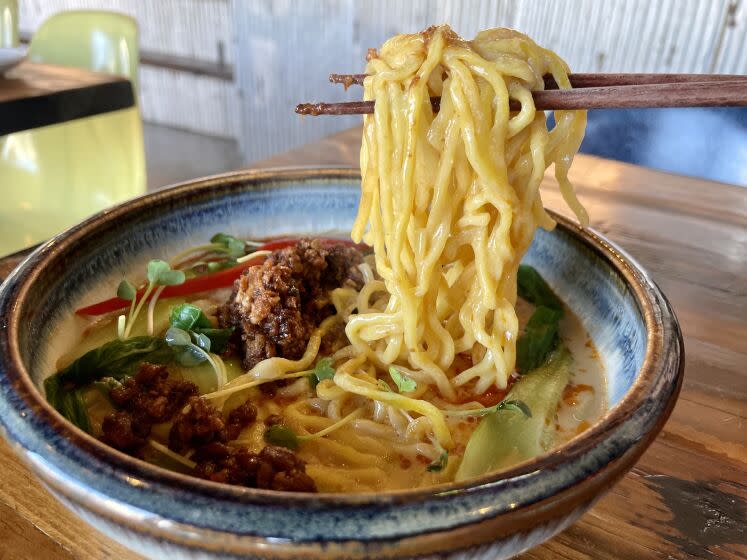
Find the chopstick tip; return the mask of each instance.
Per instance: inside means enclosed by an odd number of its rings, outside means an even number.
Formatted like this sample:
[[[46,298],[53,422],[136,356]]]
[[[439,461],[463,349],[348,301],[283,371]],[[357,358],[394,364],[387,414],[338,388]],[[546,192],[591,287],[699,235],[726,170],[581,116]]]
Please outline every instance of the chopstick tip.
[[[342,84],[346,92],[351,85],[363,85],[364,80],[366,76],[365,74],[329,74],[329,80],[331,83]]]
[[[301,103],[296,106],[295,112],[300,115],[305,115],[316,116],[320,114],[319,104],[309,103]]]

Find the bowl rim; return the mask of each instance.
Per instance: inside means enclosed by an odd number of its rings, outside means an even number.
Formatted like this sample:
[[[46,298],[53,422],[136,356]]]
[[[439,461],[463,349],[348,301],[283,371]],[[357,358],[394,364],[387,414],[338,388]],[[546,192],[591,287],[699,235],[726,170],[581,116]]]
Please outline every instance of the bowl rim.
[[[8,349],[0,354],[0,376],[9,380],[24,406],[33,412],[59,435],[65,437],[83,451],[129,478],[135,475],[171,490],[195,492],[217,499],[241,503],[284,505],[289,508],[298,503],[320,506],[346,506],[403,504],[498,487],[546,469],[551,470],[582,456],[608,437],[607,433],[623,423],[645,401],[661,372],[666,350],[664,337],[667,328],[656,310],[664,304],[670,312],[672,331],[669,337],[679,363],[670,400],[678,396],[684,367],[682,337],[677,320],[666,299],[645,270],[621,249],[592,229],[584,228],[559,214],[549,211],[560,227],[606,261],[624,281],[633,296],[646,327],[647,336],[645,356],[637,377],[623,398],[588,429],[557,448],[508,469],[459,482],[452,482],[428,487],[380,492],[316,493],[285,492],[235,486],[208,481],[159,467],[117,451],[71,424],[49,404],[34,383],[21,358],[18,337],[21,312],[32,284],[43,271],[45,264],[59,257],[106,224],[137,213],[140,208],[196,197],[220,196],[231,192],[232,185],[241,184],[246,188],[281,188],[299,180],[360,180],[360,170],[347,167],[311,167],[304,166],[235,171],[184,182],[159,191],[141,196],[99,213],[54,237],[31,254],[6,280],[0,291],[0,309],[10,310],[0,328],[0,349]],[[668,416],[664,406],[659,412],[654,431],[658,433]],[[622,449],[610,462],[626,452]]]

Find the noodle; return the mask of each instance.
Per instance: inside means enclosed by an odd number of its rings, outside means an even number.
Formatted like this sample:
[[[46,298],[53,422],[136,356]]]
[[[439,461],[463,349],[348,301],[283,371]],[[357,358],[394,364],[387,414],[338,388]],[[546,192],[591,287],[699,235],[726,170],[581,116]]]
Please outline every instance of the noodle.
[[[221,232],[207,244],[184,250],[171,260],[149,262],[147,288],[139,290],[123,279],[114,298],[77,310],[83,316],[129,308],[128,316],[110,317],[85,330],[83,343],[43,382],[48,401],[69,420],[116,449],[214,481],[275,490],[306,491],[384,490],[421,487],[490,472],[549,450],[557,438],[574,438],[602,407],[606,391],[570,404],[564,396],[570,381],[601,379],[601,368],[573,366],[575,357],[586,355],[586,366],[599,359],[586,331],[532,266],[519,267],[538,227],[551,229],[556,225],[543,206],[539,187],[547,169],[552,165],[562,197],[584,226],[588,219],[568,179],[568,170],[584,136],[585,111],[556,111],[554,127],[548,131],[545,113],[536,109],[532,95],[550,74],[560,88],[569,88],[568,68],[559,57],[517,32],[501,28],[482,32],[471,42],[460,38],[446,25],[395,37],[370,54],[363,89],[375,112],[365,117],[360,161],[362,181],[360,204],[350,237],[373,248],[373,255],[335,239],[282,239],[260,245]],[[183,293],[187,302],[168,307],[166,286],[189,275],[201,276]],[[220,286],[239,275],[230,296]],[[143,325],[133,326],[147,302]],[[147,330],[147,336],[133,336],[133,328]]]
[[[557,125],[548,132],[544,113],[535,110],[530,90],[543,88],[543,74],[550,73],[562,89],[570,87],[566,65],[553,53],[541,48],[521,33],[501,28],[480,33],[472,43],[461,40],[445,25],[418,34],[393,37],[368,64],[364,97],[376,100],[374,115],[366,117],[361,155],[362,198],[351,237],[374,246],[378,280],[368,272],[357,302],[358,313],[347,317],[346,334],[356,350],[380,368],[392,363],[407,364],[415,376],[451,401],[457,388],[474,382],[474,393],[482,394],[492,386],[504,389],[514,368],[518,323],[515,311],[517,269],[537,226],[554,227],[542,204],[539,188],[545,169],[552,163],[564,198],[583,224],[587,215],[576,199],[566,173],[583,136],[586,116],[582,111],[557,112]],[[361,386],[345,368],[334,378],[337,385],[380,401],[383,396]],[[473,366],[455,376],[451,370],[456,353],[467,353],[475,360]],[[442,446],[451,444],[438,413],[427,414]],[[391,297],[372,305],[370,297],[385,288]],[[441,95],[440,113],[434,114],[429,97]],[[510,114],[509,103],[513,99],[521,103],[521,111]],[[401,403],[397,407],[415,410]]]
[[[543,208],[538,188],[546,167],[553,163],[564,198],[583,224],[587,219],[567,180],[568,168],[583,136],[585,112],[559,112],[556,127],[548,133],[544,114],[535,110],[530,90],[543,88],[543,74],[552,73],[560,87],[569,87],[566,66],[558,57],[517,32],[501,29],[481,32],[472,43],[464,42],[446,26],[392,38],[369,63],[365,85],[366,99],[376,99],[375,115],[366,117],[361,161],[363,195],[352,235],[355,241],[364,240],[375,247],[377,269],[391,296],[385,308],[350,317],[346,331],[356,348],[384,364],[404,357],[412,368],[424,372],[443,397],[453,398],[455,388],[476,380],[475,391],[481,394],[492,385],[503,389],[514,366],[518,325],[514,308],[516,297],[516,271],[538,225],[554,226]],[[472,367],[452,378],[448,371],[457,352],[469,352],[480,357]],[[440,113],[434,114],[428,97],[441,95]],[[509,115],[509,99],[521,102],[521,112]]]
[[[504,389],[514,369],[519,326],[516,312],[517,270],[537,227],[552,228],[555,224],[543,207],[539,188],[546,169],[552,164],[563,198],[582,224],[587,224],[586,212],[577,200],[566,174],[583,137],[586,119],[585,111],[557,111],[555,127],[548,131],[545,114],[534,107],[531,91],[544,88],[543,76],[550,73],[561,88],[569,88],[568,68],[559,57],[518,32],[501,28],[482,32],[472,41],[463,41],[444,25],[417,34],[396,36],[370,57],[364,84],[366,100],[375,100],[374,114],[365,117],[361,157],[362,189],[360,205],[352,231],[352,240],[374,246],[375,260],[362,263],[363,289],[339,288],[329,295],[337,313],[315,332],[301,361],[269,358],[207,398],[221,398],[269,378],[288,377],[311,366],[317,358],[322,337],[333,321],[343,321],[350,345],[334,353],[335,377],[319,382],[315,394],[285,407],[283,415],[298,433],[326,435],[300,451],[320,487],[330,489],[375,488],[391,469],[382,457],[382,448],[404,461],[432,460],[455,445],[453,431],[461,424],[447,412],[480,405],[475,398],[457,401],[457,392],[478,398],[491,388]],[[417,384],[407,395],[390,389],[386,372],[391,364]],[[284,390],[286,398],[304,392],[301,380]],[[472,363],[461,372],[454,366],[458,354]],[[440,95],[440,110],[435,114],[429,98]],[[511,100],[520,103],[520,111],[510,111]],[[439,475],[426,473],[426,481],[437,481]]]

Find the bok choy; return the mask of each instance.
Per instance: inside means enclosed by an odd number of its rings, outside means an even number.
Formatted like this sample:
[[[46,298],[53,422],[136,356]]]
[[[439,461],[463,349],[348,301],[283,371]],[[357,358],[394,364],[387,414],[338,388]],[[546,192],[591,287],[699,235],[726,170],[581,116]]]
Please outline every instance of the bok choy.
[[[562,303],[537,271],[529,265],[520,265],[517,276],[517,291],[522,298],[535,305],[535,309],[517,343],[516,352],[516,368],[522,375],[530,372],[544,363],[559,343],[559,321],[563,316],[564,312]]]
[[[485,416],[469,439],[462,461],[456,474],[456,480],[461,481],[503,468],[543,453],[554,444],[554,417],[564,389],[569,382],[572,357],[567,348],[561,344],[544,364],[518,379],[506,396],[506,400],[521,401],[528,406],[532,413],[530,418],[519,410],[507,408]]]
[[[63,369],[43,381],[48,402],[66,418],[81,429],[90,432],[90,424],[86,407],[83,397],[84,387],[94,382],[107,378],[120,380],[135,373],[141,364],[145,361],[156,364],[164,364],[173,361],[174,353],[165,341],[161,338],[146,336],[139,336],[123,340],[115,339],[87,352]]]

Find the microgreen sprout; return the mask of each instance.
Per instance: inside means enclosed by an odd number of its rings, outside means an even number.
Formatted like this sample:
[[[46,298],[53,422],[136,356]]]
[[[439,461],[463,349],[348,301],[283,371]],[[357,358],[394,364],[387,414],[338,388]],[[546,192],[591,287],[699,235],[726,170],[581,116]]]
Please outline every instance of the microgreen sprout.
[[[172,309],[170,315],[170,325],[186,331],[202,329],[203,328],[211,328],[212,324],[201,308],[192,304],[185,303],[177,306]]]
[[[518,400],[509,400],[500,402],[496,405],[489,407],[475,409],[459,410],[444,410],[443,412],[450,416],[483,416],[500,411],[511,410],[520,412],[527,418],[531,418],[532,414],[530,409],[524,401]]]
[[[195,334],[208,338],[214,355],[223,353],[228,345],[229,340],[233,332],[233,328],[228,328],[224,329],[214,328],[210,320],[199,307],[188,303],[184,303],[173,308],[170,315],[170,325]]]
[[[124,300],[130,301],[129,316],[131,317],[133,313],[137,296],[137,290],[130,282],[125,279],[123,279],[118,286],[117,293],[118,297]],[[118,316],[117,325],[117,335],[120,340],[125,340],[125,332],[127,321],[127,317],[123,314]]]
[[[246,253],[246,242],[228,234],[222,233],[217,233],[210,239],[211,243],[216,244],[224,248],[230,257],[234,258],[238,258],[242,256]]]
[[[309,379],[314,389],[318,383],[326,379],[332,379],[336,373],[334,368],[332,366],[332,359],[328,357],[319,360],[312,371],[310,372]]]
[[[277,424],[269,427],[265,433],[264,436],[265,441],[269,444],[289,448],[287,449],[296,450],[299,446],[299,436],[290,428],[283,425]]]
[[[203,253],[212,253],[227,256],[225,260],[216,261],[216,266],[219,262],[225,268],[225,261],[235,263],[235,259],[245,255],[246,251],[246,243],[236,237],[222,233],[218,233],[211,238],[210,243],[190,247],[179,253],[172,258],[170,262],[172,267],[176,267],[192,255]]]
[[[122,299],[129,301],[133,301],[137,294],[136,288],[127,280],[123,279],[120,283],[117,290],[117,296]]]
[[[133,326],[146,301],[149,301],[147,326],[149,335],[153,335],[153,314],[156,302],[161,292],[163,287],[181,284],[186,280],[184,272],[179,270],[173,270],[169,264],[163,260],[153,259],[147,265],[147,277],[148,283],[138,301],[137,289],[127,280],[120,282],[117,292],[118,297],[131,301],[129,313],[125,320],[125,326],[121,325],[122,319],[118,318],[118,337],[123,340],[130,336]],[[155,288],[156,293],[152,294]]]
[[[364,412],[363,407],[355,410],[336,422],[314,434],[302,435],[298,435],[289,427],[281,424],[277,424],[269,427],[265,433],[264,438],[267,443],[274,445],[282,446],[292,450],[298,449],[301,442],[315,439],[323,437],[342,427],[351,421],[361,416]]]
[[[203,260],[192,263],[189,269],[189,271],[195,274],[203,273],[206,269],[208,273],[221,271],[235,266],[240,263],[235,258],[224,258],[226,259],[212,260]]]
[[[396,385],[400,393],[411,392],[417,389],[417,385],[416,381],[400,372],[397,368],[390,366],[389,370],[389,374],[392,379]]]
[[[211,346],[210,340],[206,335],[186,331],[172,326],[167,331],[165,335],[165,341],[172,349],[178,363],[186,367],[194,367],[206,361],[212,367],[216,377],[218,389],[222,386],[226,379],[226,372],[221,360],[220,366],[216,361],[210,352]]]
[[[434,461],[427,465],[426,470],[429,472],[441,472],[447,466],[448,462],[448,452],[444,450]]]
[[[223,329],[214,328],[210,320],[199,307],[188,303],[184,303],[173,308],[169,317],[170,327],[165,334],[166,343],[174,349],[177,360],[182,366],[191,367],[206,361],[210,364],[216,374],[218,390],[227,383],[227,371],[224,363],[218,354],[224,351],[233,332],[233,328]]]
[[[165,286],[158,286],[153,294],[150,301],[148,305],[146,317],[147,317],[147,333],[152,336],[154,331],[154,320],[155,306],[161,294],[165,288]]]
[[[377,387],[381,390],[385,392],[392,392],[392,390],[388,383],[385,380],[381,379],[377,379]]]

